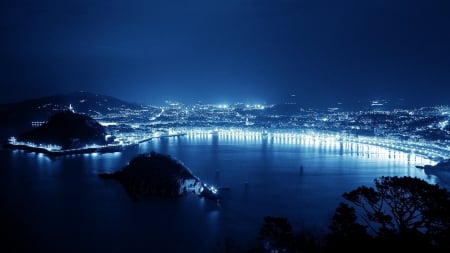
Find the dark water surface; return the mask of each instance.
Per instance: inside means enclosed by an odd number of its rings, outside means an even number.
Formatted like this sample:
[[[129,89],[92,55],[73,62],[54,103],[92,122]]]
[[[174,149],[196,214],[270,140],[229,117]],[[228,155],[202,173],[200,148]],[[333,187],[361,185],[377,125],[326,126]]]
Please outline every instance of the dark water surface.
[[[53,159],[39,154],[5,150],[0,151],[1,217],[4,247],[13,247],[33,252],[222,252],[228,249],[245,250],[255,245],[259,228],[265,215],[286,216],[295,229],[305,228],[320,233],[326,232],[326,227],[335,208],[342,199],[341,194],[363,184],[371,185],[374,178],[381,176],[415,176],[433,183],[438,179],[428,177],[423,171],[414,167],[427,162],[419,157],[360,144],[329,142],[286,141],[260,138],[232,138],[203,135],[156,139],[120,153],[61,157]],[[176,200],[153,197],[133,202],[116,181],[99,179],[98,173],[119,170],[137,154],[151,151],[165,153],[179,159],[204,181],[220,186],[231,187],[219,204],[190,195]]]

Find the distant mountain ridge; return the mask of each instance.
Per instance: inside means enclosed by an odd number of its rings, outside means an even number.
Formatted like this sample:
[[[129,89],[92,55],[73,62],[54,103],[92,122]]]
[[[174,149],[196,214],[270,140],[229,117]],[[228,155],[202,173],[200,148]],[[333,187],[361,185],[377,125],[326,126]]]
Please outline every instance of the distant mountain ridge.
[[[125,107],[133,109],[139,108],[142,106],[140,105],[124,101],[114,97],[110,96],[92,93],[90,92],[80,91],[78,92],[74,92],[63,94],[59,94],[37,98],[30,99],[15,103],[3,104],[0,108],[0,110],[17,110],[24,109],[28,110],[39,109],[55,109],[50,106],[50,104],[59,105],[64,105],[68,106],[71,105],[79,112],[88,114],[88,112],[94,110],[104,113],[108,112],[108,108],[115,107]]]
[[[30,130],[32,121],[45,121],[54,113],[66,110],[71,106],[78,113],[83,113],[90,116],[98,114],[110,113],[115,110],[117,111],[129,109],[140,109],[144,106],[128,102],[109,96],[80,91],[81,92],[73,92],[65,94],[60,94],[32,99],[25,100],[20,102],[8,104],[4,104],[0,106],[0,138],[5,139],[13,135],[17,135],[22,132]]]

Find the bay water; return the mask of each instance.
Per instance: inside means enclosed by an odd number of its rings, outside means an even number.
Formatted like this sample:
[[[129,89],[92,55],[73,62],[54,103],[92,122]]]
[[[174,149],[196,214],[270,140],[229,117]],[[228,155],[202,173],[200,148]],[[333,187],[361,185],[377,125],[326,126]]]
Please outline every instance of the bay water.
[[[426,164],[427,160],[413,155],[362,144],[334,141],[286,140],[258,137],[217,136],[205,134],[155,139],[116,153],[75,155],[52,158],[41,154],[20,151],[0,150],[0,173],[2,234],[2,246],[30,252],[244,252],[257,244],[257,236],[265,215],[287,217],[296,232],[301,229],[319,234],[325,234],[332,215],[339,202],[343,201],[342,194],[361,185],[372,185],[375,178],[382,176],[411,176],[421,178],[431,183],[438,181],[414,166]],[[131,200],[118,182],[99,178],[98,174],[122,169],[136,155],[152,151],[167,154],[181,161],[204,181],[219,187],[227,187],[220,202],[216,202],[193,195],[184,196],[178,199],[155,197],[142,198],[135,202]]]

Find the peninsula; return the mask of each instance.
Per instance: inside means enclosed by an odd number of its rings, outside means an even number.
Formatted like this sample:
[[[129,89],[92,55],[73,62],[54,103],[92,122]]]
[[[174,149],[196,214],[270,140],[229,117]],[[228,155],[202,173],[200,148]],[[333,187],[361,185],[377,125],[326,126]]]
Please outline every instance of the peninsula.
[[[19,149],[43,153],[50,155],[59,155],[85,153],[98,152],[108,152],[120,150],[122,145],[115,144],[107,133],[105,128],[94,119],[87,115],[78,113],[69,110],[56,113],[49,117],[48,121],[42,125],[25,132],[16,137],[11,137],[4,147],[11,149]]]

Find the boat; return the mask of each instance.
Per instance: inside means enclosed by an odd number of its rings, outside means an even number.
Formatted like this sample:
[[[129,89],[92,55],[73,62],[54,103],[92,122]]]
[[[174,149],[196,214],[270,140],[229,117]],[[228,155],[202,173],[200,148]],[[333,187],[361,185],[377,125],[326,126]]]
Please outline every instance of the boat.
[[[203,186],[200,190],[199,196],[204,197],[210,199],[216,200],[221,199],[221,197],[219,193],[218,189],[213,186],[208,186],[207,184],[203,184]]]

